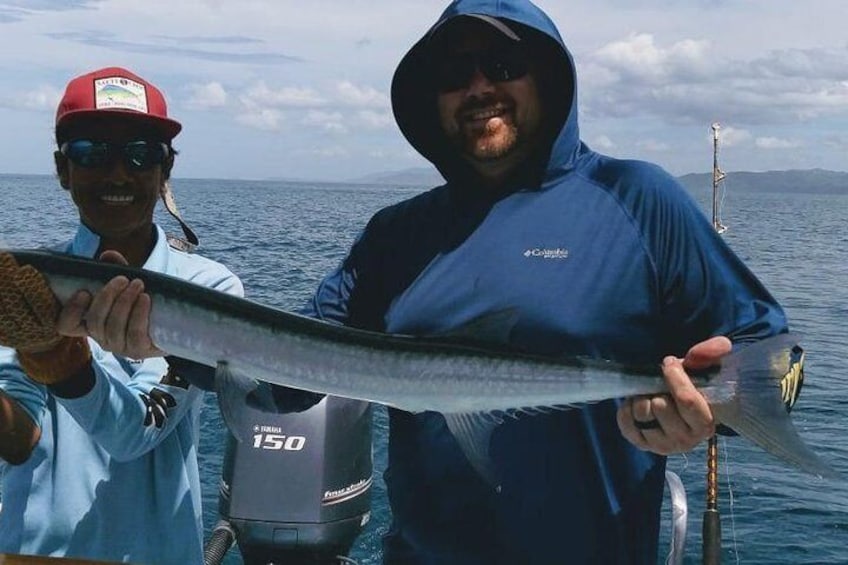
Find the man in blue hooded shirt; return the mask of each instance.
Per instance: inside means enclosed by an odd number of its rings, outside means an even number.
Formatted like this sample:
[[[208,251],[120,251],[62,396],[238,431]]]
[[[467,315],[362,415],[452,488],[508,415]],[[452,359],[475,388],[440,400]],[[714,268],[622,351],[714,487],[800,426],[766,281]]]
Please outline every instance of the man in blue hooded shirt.
[[[418,335],[450,334],[486,313],[512,309],[518,320],[509,333],[509,345],[540,354],[575,354],[636,363],[659,363],[672,394],[602,403],[581,409],[509,420],[494,432],[489,452],[502,485],[495,491],[471,467],[439,414],[390,411],[389,465],[385,477],[394,521],[383,545],[386,564],[655,563],[666,454],[689,450],[716,431],[707,403],[693,387],[685,371],[712,365],[734,345],[787,331],[784,314],[763,286],[714,232],[702,213],[671,176],[650,163],[612,159],[594,152],[579,140],[574,64],[553,22],[528,0],[456,0],[401,61],[392,81],[392,103],[397,122],[409,142],[441,171],[447,184],[378,212],[368,224],[337,271],[324,279],[313,300],[313,316],[371,330]]]
[[[437,167],[448,183],[381,211],[372,218],[339,268],[322,282],[311,304],[314,317],[381,332],[424,335],[460,335],[489,313],[514,312],[514,325],[484,333],[505,335],[509,346],[542,355],[581,355],[635,364],[660,363],[670,394],[608,401],[581,408],[507,420],[493,432],[488,452],[500,488],[485,481],[471,465],[439,414],[390,411],[389,464],[385,476],[394,522],[384,541],[385,563],[437,565],[655,563],[666,454],[689,450],[714,433],[716,424],[707,403],[690,382],[686,371],[710,367],[734,347],[787,331],[785,315],[768,292],[718,236],[692,200],[670,175],[650,163],[618,160],[596,153],[579,141],[574,64],[552,21],[528,0],[456,0],[402,60],[393,79],[392,98],[396,121],[411,144]],[[156,353],[148,336],[127,346],[135,358]],[[127,319],[109,322],[124,329]]]

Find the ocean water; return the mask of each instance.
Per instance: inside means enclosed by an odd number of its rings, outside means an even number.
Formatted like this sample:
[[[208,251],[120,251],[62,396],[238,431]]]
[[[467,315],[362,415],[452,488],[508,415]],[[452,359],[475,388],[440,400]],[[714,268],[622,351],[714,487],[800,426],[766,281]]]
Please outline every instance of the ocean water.
[[[848,186],[844,195],[728,193],[724,206],[725,239],[784,306],[794,331],[800,335],[807,352],[806,385],[792,417],[805,440],[848,478],[848,372],[845,368],[848,357]],[[224,262],[243,279],[249,298],[284,309],[297,309],[309,298],[321,277],[338,264],[364,223],[379,208],[420,192],[424,188],[302,183],[175,179],[173,184],[180,210],[201,238],[203,254]],[[724,563],[848,564],[848,482],[813,478],[783,465],[739,437],[720,440],[720,511],[722,515]],[[53,177],[0,175],[0,246],[31,247],[68,239],[76,226],[75,208]],[[391,520],[380,475],[386,464],[386,414],[378,407],[374,419],[375,477],[371,520],[355,544],[351,556],[363,565],[380,564],[380,538]],[[226,435],[212,394],[207,396],[203,414],[200,454],[206,532],[217,522],[218,486]],[[688,491],[689,511],[686,563],[700,563],[701,517],[705,504],[705,456],[703,448],[686,455],[669,458],[669,468],[679,473]],[[670,507],[664,506],[660,564],[668,543]],[[175,234],[179,226],[159,212],[156,217]],[[695,197],[707,212],[709,193],[707,187]],[[226,556],[228,565],[242,562],[235,548]]]

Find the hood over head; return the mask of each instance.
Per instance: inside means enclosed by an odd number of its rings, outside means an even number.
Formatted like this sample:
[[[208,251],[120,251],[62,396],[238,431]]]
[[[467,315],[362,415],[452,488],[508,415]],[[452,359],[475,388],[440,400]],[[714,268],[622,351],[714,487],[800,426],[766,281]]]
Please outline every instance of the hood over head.
[[[437,90],[430,72],[429,58],[442,33],[460,19],[474,18],[492,26],[509,39],[521,42],[531,54],[537,68],[544,70],[535,74],[542,103],[543,118],[548,127],[544,133],[548,140],[534,157],[531,166],[535,166],[538,178],[544,177],[546,173],[569,168],[580,145],[577,121],[577,101],[576,80],[573,61],[555,25],[544,12],[528,0],[454,0],[422,38],[414,44],[400,62],[393,77],[391,94],[394,116],[403,134],[419,153],[434,164],[446,179],[451,180],[469,174],[471,168],[448,141],[441,129],[437,106]]]

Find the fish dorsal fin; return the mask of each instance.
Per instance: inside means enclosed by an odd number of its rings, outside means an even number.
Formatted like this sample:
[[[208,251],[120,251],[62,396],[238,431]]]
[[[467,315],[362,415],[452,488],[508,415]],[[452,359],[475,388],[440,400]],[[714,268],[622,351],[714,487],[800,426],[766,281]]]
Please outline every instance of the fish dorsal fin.
[[[492,486],[498,491],[500,487],[500,482],[489,454],[489,448],[492,431],[504,421],[499,413],[463,413],[461,414],[443,414],[447,425],[472,467]]]
[[[454,339],[459,341],[478,342],[502,345],[510,342],[510,335],[520,316],[519,309],[511,307],[482,314],[460,325],[445,332],[437,333],[434,337]]]

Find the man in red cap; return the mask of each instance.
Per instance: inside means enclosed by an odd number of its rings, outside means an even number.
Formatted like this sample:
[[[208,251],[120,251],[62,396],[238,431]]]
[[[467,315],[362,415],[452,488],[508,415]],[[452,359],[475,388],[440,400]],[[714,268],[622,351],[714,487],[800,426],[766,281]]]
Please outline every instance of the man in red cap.
[[[198,420],[203,392],[182,378],[197,369],[172,358],[130,359],[109,353],[118,345],[83,337],[60,337],[52,325],[53,313],[9,306],[0,317],[0,353],[0,464],[7,463],[2,483],[3,507],[0,516],[0,552],[59,556],[138,563],[188,565],[204,563],[199,473],[197,460]],[[176,154],[170,145],[182,126],[168,116],[166,102],[160,90],[142,78],[122,68],[106,68],[75,78],[69,83],[57,110],[55,132],[58,149],[54,155],[58,179],[78,208],[80,223],[76,236],[60,250],[70,254],[114,260],[184,278],[229,293],[243,295],[241,281],[220,264],[187,251],[198,240],[178,215],[167,185]],[[158,198],[180,223],[188,242],[170,238],[152,220]],[[3,292],[27,283],[27,270],[4,264]],[[102,320],[88,319],[94,332]]]

